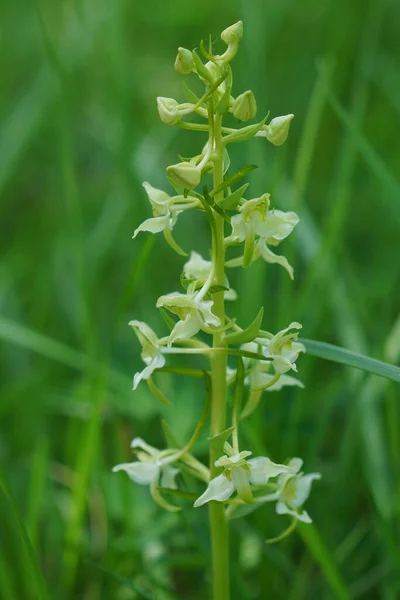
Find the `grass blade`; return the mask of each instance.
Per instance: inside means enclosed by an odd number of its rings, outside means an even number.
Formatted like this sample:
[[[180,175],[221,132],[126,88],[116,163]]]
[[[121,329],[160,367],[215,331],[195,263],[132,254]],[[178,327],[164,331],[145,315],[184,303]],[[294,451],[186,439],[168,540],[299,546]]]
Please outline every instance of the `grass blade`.
[[[348,350],[344,348],[327,343],[313,340],[301,339],[302,343],[306,346],[307,353],[313,356],[352,367],[392,380],[396,382],[400,382],[400,367]]]
[[[304,542],[308,548],[314,559],[320,565],[321,570],[335,597],[339,600],[350,600],[351,597],[343,580],[333,557],[328,549],[325,545],[318,531],[314,525],[299,523],[298,530]]]
[[[36,556],[28,535],[20,515],[11,491],[8,485],[0,472],[0,493],[5,501],[9,516],[15,526],[19,540],[17,544],[20,553],[21,567],[25,571],[24,576],[25,582],[32,593],[31,597],[35,597],[39,600],[49,600],[49,598],[44,579],[38,565]]]

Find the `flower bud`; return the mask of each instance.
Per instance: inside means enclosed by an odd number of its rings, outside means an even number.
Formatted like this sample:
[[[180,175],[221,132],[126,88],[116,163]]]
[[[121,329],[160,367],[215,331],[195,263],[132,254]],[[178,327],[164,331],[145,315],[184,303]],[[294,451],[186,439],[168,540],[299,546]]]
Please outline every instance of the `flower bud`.
[[[238,21],[238,22],[227,28],[221,33],[221,38],[227,45],[236,44],[242,40],[243,36],[243,21]]]
[[[255,117],[257,109],[256,101],[254,95],[252,91],[248,90],[236,98],[233,103],[232,108],[233,115],[238,119],[242,121],[246,121]]]
[[[173,181],[176,185],[185,189],[193,189],[199,185],[201,178],[201,170],[197,167],[188,162],[183,162],[167,167],[167,174]]]
[[[172,98],[161,97],[157,97],[157,106],[159,115],[161,120],[166,124],[173,125],[177,123],[181,119],[183,115],[179,111],[179,105],[177,101]]]
[[[174,67],[177,73],[184,75],[191,73],[194,66],[193,56],[191,51],[183,47],[179,47],[175,62]]]
[[[286,115],[274,118],[265,128],[265,133],[266,137],[273,145],[278,146],[282,145],[286,140],[288,136],[291,121],[294,117],[293,113],[288,115]]]

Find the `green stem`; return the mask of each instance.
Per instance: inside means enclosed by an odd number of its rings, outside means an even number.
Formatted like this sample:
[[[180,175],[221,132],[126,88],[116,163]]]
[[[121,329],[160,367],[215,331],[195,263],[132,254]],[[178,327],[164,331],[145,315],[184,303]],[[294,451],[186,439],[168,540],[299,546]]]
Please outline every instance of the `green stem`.
[[[213,583],[213,600],[229,600],[230,596],[229,573],[229,540],[228,527],[223,504],[213,501],[209,507],[209,513],[212,553]],[[226,374],[227,358],[225,353],[214,353],[211,361],[212,367],[211,379],[212,383],[210,437],[216,436],[225,429],[226,413]],[[213,236],[212,258],[216,284],[223,286],[225,278],[224,267],[225,258],[224,245],[224,220],[219,214],[215,213],[215,225]],[[223,181],[223,160],[224,148],[222,140],[221,123],[222,119],[220,115],[215,115],[213,131],[215,143],[213,161],[214,189],[218,187]],[[214,312],[224,324],[225,317],[224,296],[223,290],[214,294]],[[215,449],[210,447],[210,467],[211,479],[219,473],[214,464],[219,457],[215,453]],[[221,348],[224,344],[224,336],[221,331],[213,335],[213,348]],[[215,199],[217,203],[224,196],[222,191]]]

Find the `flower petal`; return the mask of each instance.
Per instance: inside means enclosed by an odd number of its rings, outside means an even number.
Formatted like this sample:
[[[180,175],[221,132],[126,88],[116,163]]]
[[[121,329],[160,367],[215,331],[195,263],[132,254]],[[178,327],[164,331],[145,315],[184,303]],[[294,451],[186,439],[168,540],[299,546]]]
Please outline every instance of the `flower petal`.
[[[225,476],[226,475],[221,474],[216,477],[210,481],[208,486],[204,493],[198,498],[194,504],[194,507],[198,507],[212,500],[214,500],[222,502],[228,499],[232,494],[235,488],[233,482],[229,481]]]
[[[146,360],[147,366],[140,372],[135,373],[133,381],[133,390],[136,390],[141,380],[146,380],[151,376],[155,369],[162,368],[165,364],[165,358],[161,353],[153,357],[150,361]]]
[[[266,262],[279,264],[286,269],[291,279],[295,278],[294,277],[294,273],[293,269],[287,260],[284,256],[274,254],[266,245],[264,239],[260,239],[260,245],[258,246],[260,253],[262,257]]]
[[[145,231],[145,232],[158,233],[169,227],[170,223],[170,217],[168,213],[167,215],[161,216],[156,217],[145,220],[134,232],[133,239],[137,236],[138,233]]]
[[[160,451],[156,448],[146,443],[143,439],[139,437],[135,437],[132,441],[130,446],[132,449],[139,448],[146,451],[149,455],[154,456],[158,455]]]
[[[170,199],[169,195],[163,191],[153,187],[146,181],[142,184],[146,192],[153,209],[159,216],[165,215],[169,213],[168,203]]]
[[[268,457],[256,457],[258,458],[251,459],[246,462],[250,465],[250,475],[249,479],[252,484],[257,485],[265,485],[271,477],[275,477],[283,473],[289,473],[292,471],[289,466],[274,463]]]
[[[284,514],[288,514],[305,523],[311,523],[312,521],[310,517],[306,511],[299,513],[291,509],[286,504],[281,501],[279,501],[276,506],[276,513],[280,515]]]
[[[174,467],[167,465],[161,468],[161,476],[160,483],[162,488],[177,489],[177,485],[175,480],[180,470]]]
[[[317,480],[321,478],[321,473],[312,473],[301,477],[297,478],[297,491],[296,496],[294,500],[292,500],[292,504],[296,507],[302,506],[308,497],[310,493],[312,482],[313,480]]]
[[[149,485],[153,481],[157,479],[159,474],[159,469],[158,465],[154,462],[135,462],[131,463],[125,463],[117,465],[113,467],[112,471],[115,472],[122,470],[126,471],[129,477],[135,482],[142,485]]]
[[[195,314],[188,314],[184,320],[178,321],[172,330],[169,339],[169,345],[178,340],[189,339],[195,335],[200,331],[202,323],[200,317]]]

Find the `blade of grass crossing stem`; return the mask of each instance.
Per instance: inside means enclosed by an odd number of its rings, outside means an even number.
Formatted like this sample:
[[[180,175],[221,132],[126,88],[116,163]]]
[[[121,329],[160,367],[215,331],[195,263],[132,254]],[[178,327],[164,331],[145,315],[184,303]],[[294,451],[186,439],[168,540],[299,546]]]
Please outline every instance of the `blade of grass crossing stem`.
[[[26,581],[21,581],[26,587],[27,597],[34,597],[40,600],[49,600],[47,589],[43,575],[39,567],[35,553],[11,491],[7,483],[0,472],[0,491],[8,511],[8,516],[16,530],[18,538],[16,546],[19,548],[20,568],[24,570],[24,577]]]
[[[350,350],[327,343],[313,340],[301,339],[302,343],[306,346],[306,352],[310,355],[327,360],[339,363],[365,371],[396,382],[400,382],[400,367],[350,351]]]
[[[329,586],[334,596],[338,600],[351,600],[351,596],[343,579],[333,556],[325,544],[322,538],[314,524],[307,524],[299,523],[297,527],[298,531],[314,560],[320,566],[322,575]]]

